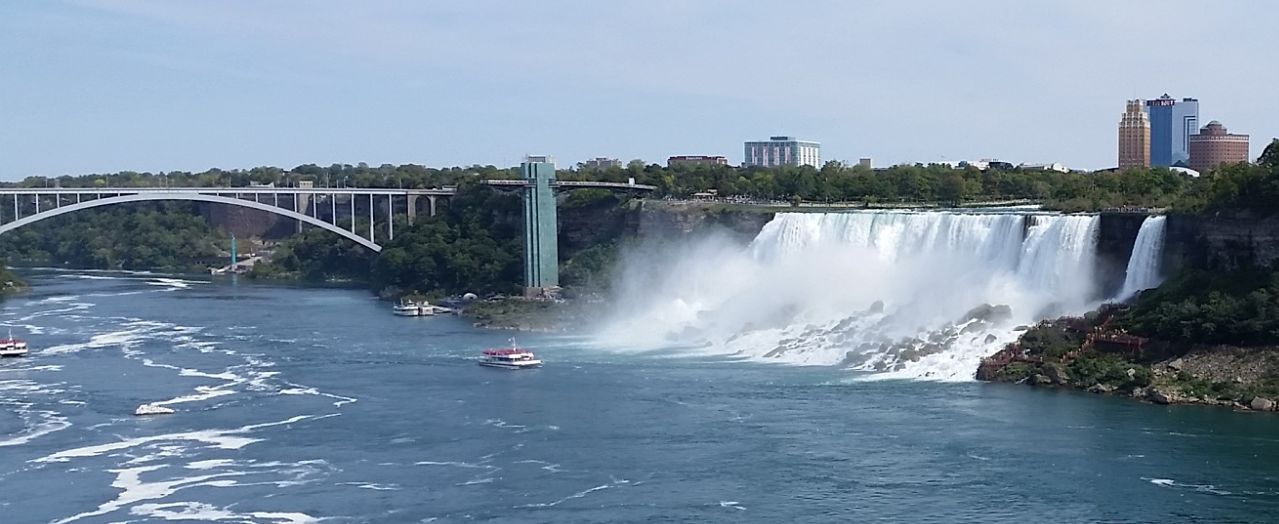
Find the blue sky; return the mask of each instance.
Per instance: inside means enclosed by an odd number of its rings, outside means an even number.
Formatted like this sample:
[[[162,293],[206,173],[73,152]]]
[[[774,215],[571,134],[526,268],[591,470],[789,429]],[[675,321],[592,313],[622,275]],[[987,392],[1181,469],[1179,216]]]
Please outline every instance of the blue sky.
[[[823,142],[823,159],[874,158],[877,165],[916,161],[998,158],[1016,162],[1062,162],[1079,169],[1114,165],[1115,128],[1127,98],[1152,98],[1164,93],[1200,98],[1202,120],[1220,119],[1231,131],[1252,134],[1253,158],[1279,131],[1279,34],[1271,26],[1279,17],[1279,2],[1183,0],[1034,2],[993,0],[948,0],[747,2],[722,0],[347,1],[6,0],[0,11],[0,178],[138,170],[195,170],[312,163],[415,163],[437,166],[480,164],[513,165],[526,153],[552,153],[564,166],[596,155],[659,162],[673,154],[721,154],[740,162],[742,142],[781,133]]]

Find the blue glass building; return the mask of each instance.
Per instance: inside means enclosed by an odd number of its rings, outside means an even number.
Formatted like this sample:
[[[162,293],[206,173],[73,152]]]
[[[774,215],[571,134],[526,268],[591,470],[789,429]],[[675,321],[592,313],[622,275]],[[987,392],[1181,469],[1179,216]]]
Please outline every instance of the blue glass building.
[[[1162,166],[1187,165],[1189,160],[1189,137],[1198,132],[1198,100],[1191,98],[1183,98],[1180,102],[1164,93],[1159,99],[1146,101],[1147,111],[1151,127],[1150,138],[1151,142],[1150,159],[1152,166]]]

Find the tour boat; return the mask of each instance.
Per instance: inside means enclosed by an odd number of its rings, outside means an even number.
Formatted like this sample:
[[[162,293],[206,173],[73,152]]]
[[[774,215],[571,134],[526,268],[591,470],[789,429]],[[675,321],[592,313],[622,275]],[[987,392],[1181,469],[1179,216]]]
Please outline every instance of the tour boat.
[[[485,350],[477,364],[483,366],[510,369],[530,369],[542,366],[542,361],[537,359],[531,351],[516,346],[513,339],[510,348],[494,348]]]
[[[15,339],[10,331],[8,338],[0,340],[0,357],[14,357],[25,356],[28,352],[27,344],[24,340]]]

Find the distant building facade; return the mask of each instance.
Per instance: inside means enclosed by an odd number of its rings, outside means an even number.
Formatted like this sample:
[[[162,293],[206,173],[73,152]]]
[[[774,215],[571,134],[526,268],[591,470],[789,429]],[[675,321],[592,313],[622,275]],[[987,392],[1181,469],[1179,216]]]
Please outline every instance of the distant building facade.
[[[743,167],[811,166],[817,168],[821,168],[820,143],[809,141],[802,141],[790,136],[772,136],[768,141],[753,141],[745,143]]]
[[[1118,166],[1120,170],[1137,167],[1149,167],[1151,158],[1151,127],[1149,119],[1141,100],[1128,100],[1126,106],[1126,110],[1121,119],[1118,131]]]
[[[1212,121],[1196,134],[1189,137],[1189,168],[1198,172],[1206,174],[1212,169],[1220,165],[1245,162],[1249,162],[1249,135],[1230,134],[1226,128],[1217,121]]]
[[[598,169],[619,168],[624,167],[620,159],[603,157],[598,157],[593,159],[588,160],[583,163],[584,167]]]
[[[687,155],[669,156],[667,163],[667,167],[686,166],[711,166],[728,165],[727,157],[721,156]]]
[[[873,163],[872,158],[864,157],[859,159],[857,166],[867,169],[873,169]]]
[[[1054,162],[1055,163],[1023,163],[1016,166],[1020,169],[1026,171],[1054,171],[1064,173],[1069,173],[1070,169],[1063,164]]]
[[[1166,94],[1159,98],[1145,102],[1150,126],[1150,165],[1168,167],[1176,165],[1187,165],[1189,160],[1189,137],[1197,133],[1199,129],[1198,112],[1198,100],[1193,98],[1184,98],[1179,101]]]

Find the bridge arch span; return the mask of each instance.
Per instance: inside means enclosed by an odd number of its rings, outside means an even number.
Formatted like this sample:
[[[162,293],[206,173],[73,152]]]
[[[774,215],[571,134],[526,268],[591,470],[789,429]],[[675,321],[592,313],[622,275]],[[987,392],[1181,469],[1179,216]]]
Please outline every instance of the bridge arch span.
[[[193,201],[225,204],[260,210],[272,213],[325,229],[357,243],[375,252],[381,252],[381,246],[352,232],[310,216],[287,209],[253,201],[208,194],[167,192],[127,194],[84,201],[47,210],[1,225],[0,234],[37,222],[60,215],[81,210],[104,206],[136,202],[155,201]]]

